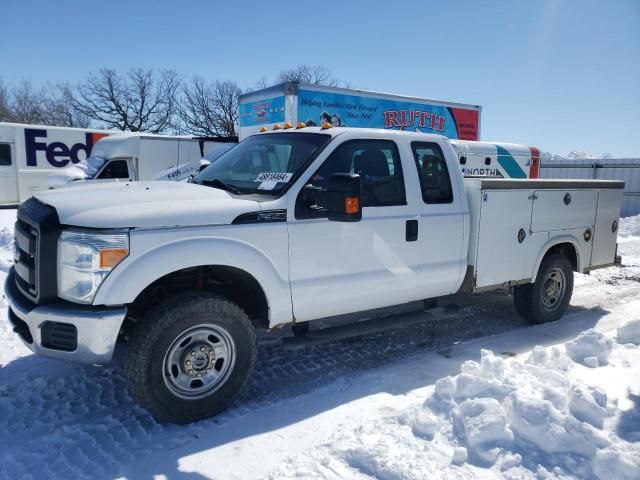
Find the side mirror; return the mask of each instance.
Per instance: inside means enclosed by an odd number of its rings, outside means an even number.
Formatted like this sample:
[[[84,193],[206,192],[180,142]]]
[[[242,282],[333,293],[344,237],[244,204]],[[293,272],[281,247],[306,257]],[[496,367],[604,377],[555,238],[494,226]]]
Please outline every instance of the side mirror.
[[[361,180],[359,175],[347,173],[335,173],[330,176],[329,183],[326,193],[327,211],[327,216],[330,221],[349,222],[361,221],[362,216],[361,187]]]

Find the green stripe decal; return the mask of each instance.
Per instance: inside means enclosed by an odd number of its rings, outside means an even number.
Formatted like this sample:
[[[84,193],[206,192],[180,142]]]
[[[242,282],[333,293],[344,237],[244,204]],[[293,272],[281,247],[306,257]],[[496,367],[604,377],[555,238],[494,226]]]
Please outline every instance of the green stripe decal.
[[[515,159],[511,156],[507,150],[500,146],[496,145],[497,150],[498,154],[497,160],[499,164],[504,170],[509,177],[514,178],[527,178],[527,176],[520,166],[518,164]]]

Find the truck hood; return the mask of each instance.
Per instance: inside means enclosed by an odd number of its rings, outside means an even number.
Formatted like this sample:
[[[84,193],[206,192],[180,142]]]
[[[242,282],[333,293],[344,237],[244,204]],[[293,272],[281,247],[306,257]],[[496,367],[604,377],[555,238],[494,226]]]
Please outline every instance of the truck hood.
[[[222,190],[205,186],[180,182],[160,181],[150,182],[119,182],[81,186],[38,192],[34,194],[37,199],[55,208],[61,224],[93,228],[161,227],[176,226],[190,226],[220,224],[229,224],[239,215],[260,209],[259,203],[253,200],[242,199]]]

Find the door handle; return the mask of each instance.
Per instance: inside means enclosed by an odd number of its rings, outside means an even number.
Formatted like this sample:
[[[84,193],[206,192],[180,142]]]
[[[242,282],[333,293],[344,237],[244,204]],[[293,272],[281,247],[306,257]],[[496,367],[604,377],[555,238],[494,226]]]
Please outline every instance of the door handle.
[[[413,219],[415,220],[407,220],[406,223],[406,242],[415,241],[418,239],[418,220]]]

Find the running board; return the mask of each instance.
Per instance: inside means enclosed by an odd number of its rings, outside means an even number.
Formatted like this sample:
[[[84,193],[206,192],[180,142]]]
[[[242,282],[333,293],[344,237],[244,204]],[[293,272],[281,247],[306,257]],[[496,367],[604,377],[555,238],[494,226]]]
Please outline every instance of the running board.
[[[354,337],[366,335],[423,322],[433,321],[444,315],[457,311],[459,307],[455,305],[435,308],[427,310],[410,312],[400,314],[384,316],[371,319],[317,330],[311,330],[303,336],[297,337],[285,337],[281,339],[286,350],[295,350]]]

